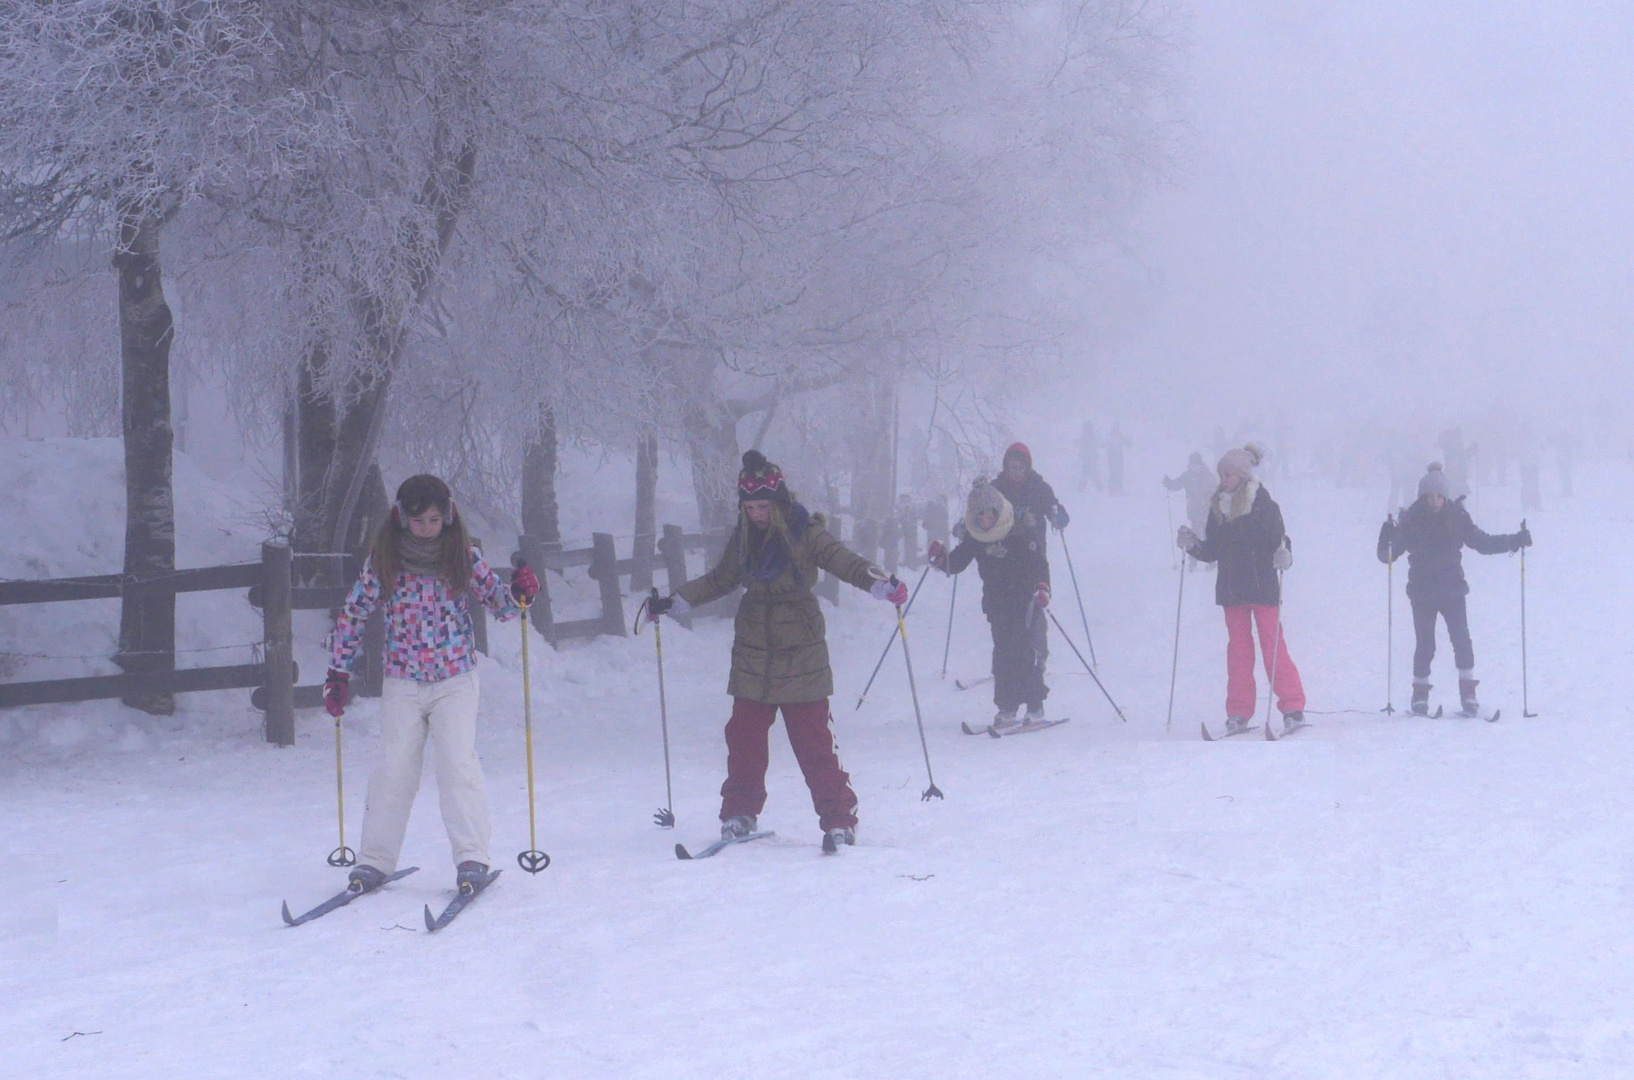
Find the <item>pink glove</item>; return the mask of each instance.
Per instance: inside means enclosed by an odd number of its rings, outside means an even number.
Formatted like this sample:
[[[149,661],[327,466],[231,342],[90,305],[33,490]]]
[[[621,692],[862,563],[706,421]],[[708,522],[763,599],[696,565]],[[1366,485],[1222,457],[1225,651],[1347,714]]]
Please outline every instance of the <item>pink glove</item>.
[[[511,596],[519,603],[525,606],[530,605],[540,591],[540,583],[534,571],[524,564],[514,570],[510,585]]]
[[[887,580],[876,581],[869,591],[873,597],[890,603],[898,607],[905,605],[909,598],[909,592],[906,584],[894,578]]]
[[[324,685],[323,700],[326,709],[332,717],[339,718],[344,712],[349,700],[349,673],[330,668]]]
[[[1048,607],[1051,597],[1051,591],[1048,583],[1039,583],[1033,599],[1034,606],[1040,609],[1044,609]]]
[[[947,550],[940,541],[932,541],[927,550],[929,564],[935,569],[945,571],[947,567]]]

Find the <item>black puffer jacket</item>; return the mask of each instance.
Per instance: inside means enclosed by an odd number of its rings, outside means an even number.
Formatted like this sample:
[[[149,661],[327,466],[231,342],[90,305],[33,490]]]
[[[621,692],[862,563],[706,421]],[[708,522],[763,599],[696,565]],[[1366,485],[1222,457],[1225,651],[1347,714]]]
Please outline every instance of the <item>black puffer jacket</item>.
[[[1222,607],[1246,605],[1277,605],[1280,601],[1280,584],[1272,561],[1274,553],[1286,538],[1284,522],[1279,506],[1262,485],[1248,513],[1233,521],[1227,521],[1217,507],[1211,507],[1204,538],[1190,549],[1189,554],[1204,562],[1218,562],[1216,601]]]
[[[1017,522],[1004,539],[986,543],[976,540],[960,528],[961,540],[947,555],[947,571],[951,574],[960,573],[976,560],[983,585],[983,612],[989,616],[1012,616],[1033,599],[1039,584],[1049,584],[1050,574],[1045,554],[1043,529],[1032,514],[1019,515]]]
[[[1036,471],[1029,469],[1028,473],[1020,483],[1013,483],[1007,474],[1001,471],[990,483],[1011,503],[1018,518],[1029,511],[1038,522],[1047,522],[1063,529],[1067,523],[1065,508],[1061,507],[1051,485]]]
[[[1475,525],[1461,498],[1447,502],[1439,512],[1431,509],[1427,498],[1422,497],[1401,513],[1399,522],[1393,529],[1388,520],[1381,529],[1376,552],[1381,562],[1392,562],[1404,552],[1409,556],[1409,574],[1406,588],[1409,598],[1428,600],[1446,600],[1468,595],[1469,589],[1462,568],[1461,550],[1466,546],[1481,554],[1496,554],[1518,550],[1518,534],[1491,536]]]

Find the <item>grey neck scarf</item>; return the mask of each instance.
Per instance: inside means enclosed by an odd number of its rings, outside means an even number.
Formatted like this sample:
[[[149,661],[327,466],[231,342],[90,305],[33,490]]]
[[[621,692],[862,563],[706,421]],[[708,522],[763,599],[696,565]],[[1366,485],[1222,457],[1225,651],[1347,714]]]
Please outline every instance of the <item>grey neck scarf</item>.
[[[404,529],[399,536],[398,551],[401,570],[411,574],[437,576],[444,572],[446,565],[443,549],[444,543],[442,536],[434,540],[422,540],[409,531]]]

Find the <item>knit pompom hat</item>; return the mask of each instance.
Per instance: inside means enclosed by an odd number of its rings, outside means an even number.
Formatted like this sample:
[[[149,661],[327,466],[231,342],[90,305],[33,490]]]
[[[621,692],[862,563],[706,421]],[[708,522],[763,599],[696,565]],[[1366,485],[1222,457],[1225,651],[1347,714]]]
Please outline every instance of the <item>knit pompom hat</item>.
[[[1419,481],[1417,491],[1419,496],[1436,495],[1446,498],[1449,494],[1449,486],[1441,463],[1437,462],[1429,464],[1426,474]]]
[[[1217,466],[1217,471],[1221,476],[1236,475],[1246,480],[1253,478],[1253,470],[1264,460],[1264,451],[1258,444],[1250,442],[1245,447],[1228,451],[1221,457]]]
[[[781,469],[776,464],[770,463],[759,450],[749,450],[742,455],[742,469],[737,480],[739,503],[758,500],[770,500],[785,504],[792,503],[792,496]]]

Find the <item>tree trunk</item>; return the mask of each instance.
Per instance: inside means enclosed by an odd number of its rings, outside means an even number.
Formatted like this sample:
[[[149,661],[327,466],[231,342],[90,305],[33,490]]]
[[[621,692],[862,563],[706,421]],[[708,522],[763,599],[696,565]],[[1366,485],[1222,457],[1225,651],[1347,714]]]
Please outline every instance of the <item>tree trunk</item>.
[[[556,424],[553,410],[547,406],[542,409],[541,422],[538,433],[525,447],[522,471],[522,525],[524,535],[545,546],[547,550],[559,550],[561,545],[558,504],[556,490],[557,456],[558,452]]]
[[[128,577],[150,578],[175,571],[175,532],[169,363],[174,321],[163,291],[159,250],[162,219],[153,211],[129,214],[121,222],[118,248],[112,260],[118,277],[122,375],[122,428],[125,466],[126,520],[123,573]],[[126,671],[173,670],[175,665],[175,593],[129,592],[122,599],[118,663]],[[124,704],[158,716],[174,713],[174,697],[168,693],[143,693],[124,698]]]
[[[636,455],[636,494],[633,551],[634,558],[650,557],[656,553],[657,530],[656,499],[659,448],[656,433],[647,432],[638,437]],[[652,586],[653,576],[651,569],[638,567],[631,573],[631,593],[644,592]]]

